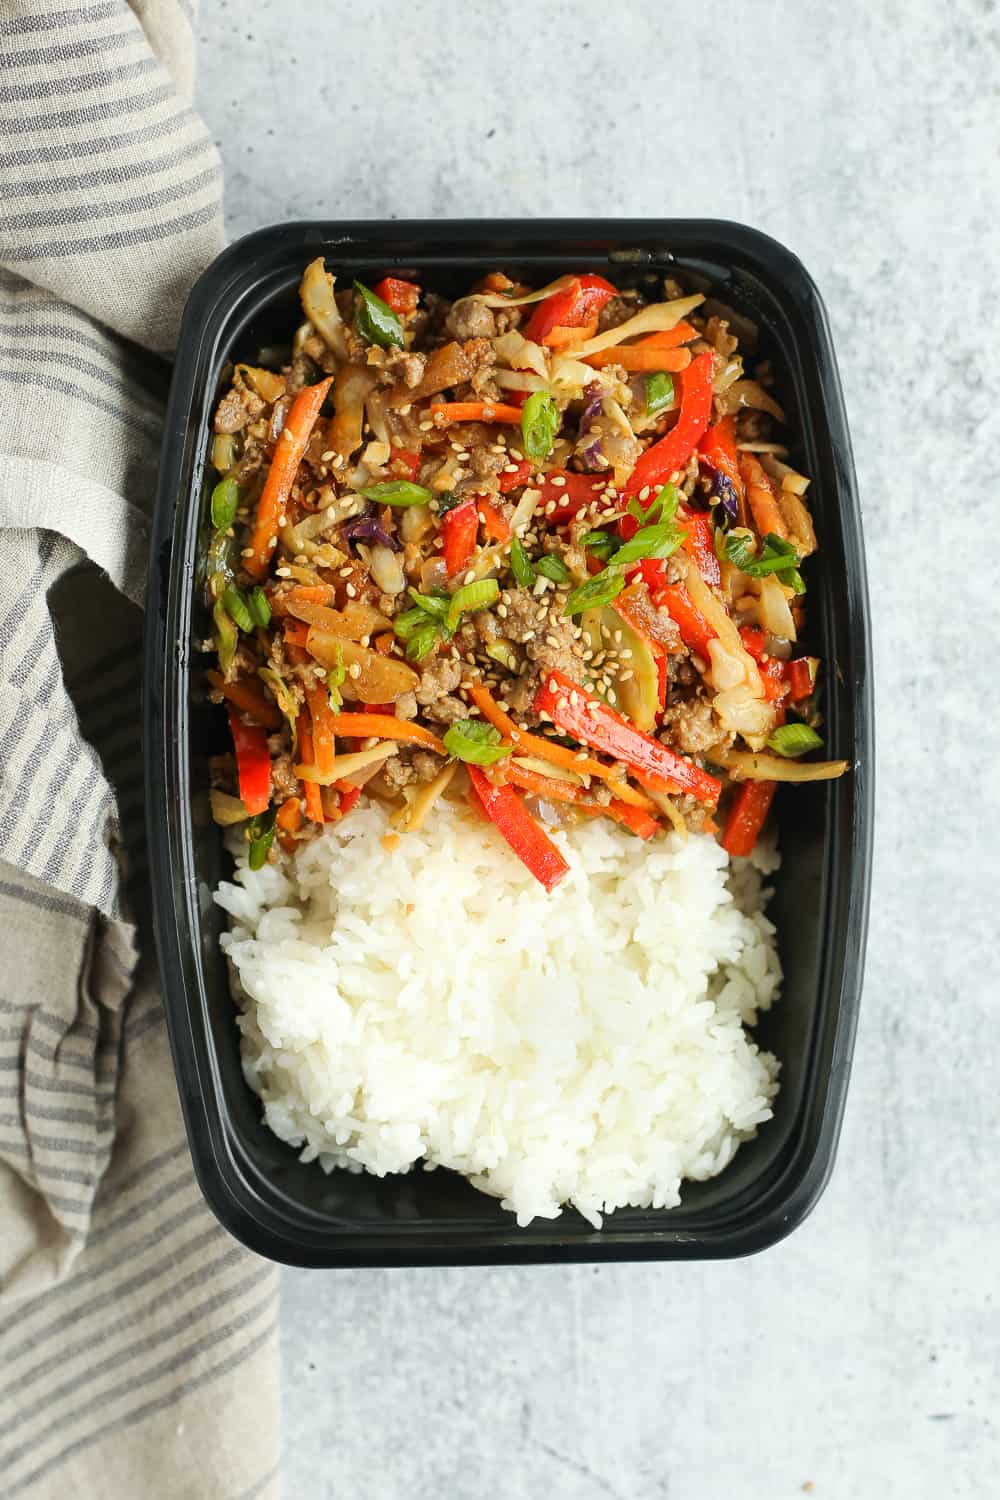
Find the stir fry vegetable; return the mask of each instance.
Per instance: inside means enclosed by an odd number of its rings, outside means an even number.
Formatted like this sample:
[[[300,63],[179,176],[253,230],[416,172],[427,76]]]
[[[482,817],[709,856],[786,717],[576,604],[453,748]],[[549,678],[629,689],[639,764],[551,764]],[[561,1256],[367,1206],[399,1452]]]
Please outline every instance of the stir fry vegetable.
[[[735,329],[673,283],[620,287],[585,268],[533,289],[496,272],[450,304],[416,282],[390,274],[340,285],[319,259],[302,276],[303,322],[281,369],[240,363],[216,413],[206,575],[216,664],[205,676],[211,697],[227,706],[233,751],[214,762],[213,816],[245,830],[251,867],[282,857],[371,798],[385,805],[399,834],[422,826],[440,799],[468,796],[547,890],[570,868],[543,825],[568,834],[581,818],[608,818],[646,841],[669,829],[720,832],[730,855],[751,853],[779,783],[836,778],[847,765],[814,758],[823,746],[820,661],[797,642],[806,634],[804,561],[817,549],[805,477],[783,460],[782,413],[767,365],[746,370]]]

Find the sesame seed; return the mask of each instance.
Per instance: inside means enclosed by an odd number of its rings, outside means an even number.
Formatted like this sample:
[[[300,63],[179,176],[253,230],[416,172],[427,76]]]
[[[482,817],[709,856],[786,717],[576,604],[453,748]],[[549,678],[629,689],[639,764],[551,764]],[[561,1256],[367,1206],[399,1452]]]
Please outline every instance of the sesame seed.
[[[474,652],[470,651],[466,653],[465,658],[466,662],[470,665],[475,665],[475,660],[476,660]]]
[[[539,719],[544,722],[552,723],[553,721],[551,716],[546,710],[541,710],[538,715]]]
[[[474,569],[469,569],[463,577],[463,584],[470,584],[475,581],[476,575]]]
[[[419,422],[418,426],[418,430],[422,432],[428,432],[433,430],[434,424],[432,421],[427,420]]]
[[[570,691],[569,700],[570,704],[574,707],[578,705],[580,700],[578,692],[575,689]]]
[[[354,662],[349,666],[348,671],[353,680],[361,677],[361,666],[359,662]]]
[[[620,674],[619,680],[622,682],[628,681],[634,677],[634,673],[631,668]]]
[[[405,416],[408,415],[412,408],[412,403],[407,403],[398,409],[401,416]]]
[[[242,549],[242,550],[240,555],[245,558],[253,557],[254,553],[254,548],[249,547]]]
[[[349,597],[353,598],[357,596],[357,590],[352,583],[348,582],[345,587],[345,591]]]
[[[353,573],[353,569],[350,566],[339,569],[338,576],[343,579],[347,579],[351,577]]]
[[[370,644],[370,635],[365,633],[360,639],[360,645],[365,648],[368,648]]]
[[[620,658],[624,660],[628,660],[632,658],[633,654],[632,649],[624,648],[619,653]]]
[[[287,578],[291,577],[290,569],[286,566],[281,566],[276,569],[276,576],[283,578]]]
[[[333,450],[327,450],[321,454],[321,461],[324,463],[328,463],[333,459],[334,455]]]
[[[547,502],[544,508],[545,515],[550,515],[554,514],[557,508],[557,503],[554,499]]]
[[[550,677],[548,683],[549,691],[556,692],[558,688],[558,680],[554,677]]]
[[[515,461],[519,462],[523,461],[524,455],[519,449],[513,447],[509,449],[511,456]]]
[[[558,650],[559,644],[557,637],[551,634],[545,635],[545,643],[550,647]]]
[[[565,476],[557,475],[553,475],[550,482],[556,488],[565,486],[566,482]]]
[[[272,536],[269,540],[268,545],[269,550],[273,550],[276,548],[278,540],[276,536]]]
[[[508,614],[508,607],[500,602],[496,607],[496,613],[501,618],[506,618]]]
[[[285,526],[287,523],[287,515],[281,514],[278,518],[278,522],[280,526]]]
[[[517,465],[512,463],[511,463],[504,466],[503,473],[517,473]]]

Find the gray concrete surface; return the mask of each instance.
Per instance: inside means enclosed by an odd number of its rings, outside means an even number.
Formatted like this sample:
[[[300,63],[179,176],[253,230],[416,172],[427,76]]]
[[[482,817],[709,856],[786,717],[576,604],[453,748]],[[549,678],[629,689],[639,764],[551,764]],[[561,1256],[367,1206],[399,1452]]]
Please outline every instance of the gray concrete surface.
[[[792,1500],[939,1500],[1000,1494],[998,1433],[997,1190],[997,711],[992,669],[998,648],[996,467],[1000,444],[997,391],[998,33],[994,0],[733,3],[675,9],[634,3],[323,5],[316,0],[204,0],[199,100],[225,156],[230,233],[295,215],[707,214],[750,221],[797,250],[828,300],[845,384],[866,514],[877,656],[879,809],[869,974],[842,1147],[832,1185],[808,1224],[780,1247],[750,1262],[682,1266],[286,1275],[284,1313],[287,1493],[296,1500]]]

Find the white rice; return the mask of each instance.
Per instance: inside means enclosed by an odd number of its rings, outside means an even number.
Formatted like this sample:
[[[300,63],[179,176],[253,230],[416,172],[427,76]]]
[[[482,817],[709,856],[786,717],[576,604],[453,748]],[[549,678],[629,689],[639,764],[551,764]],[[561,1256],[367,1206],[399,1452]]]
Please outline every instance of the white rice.
[[[719,1172],[771,1112],[779,1063],[756,1047],[745,1029],[775,998],[781,978],[771,924],[763,914],[761,875],[778,864],[767,849],[730,875],[728,858],[711,836],[664,836],[646,845],[606,820],[588,821],[561,842],[572,872],[547,896],[492,829],[459,806],[442,802],[424,829],[385,848],[386,816],[375,804],[360,807],[290,859],[221,885],[215,899],[232,917],[223,945],[239,978],[244,1069],[273,1131],[324,1166],[393,1174],[419,1163],[455,1169],[515,1212],[521,1225],[571,1203],[595,1226],[617,1206],[670,1207],[679,1203],[681,1179],[705,1179]]]

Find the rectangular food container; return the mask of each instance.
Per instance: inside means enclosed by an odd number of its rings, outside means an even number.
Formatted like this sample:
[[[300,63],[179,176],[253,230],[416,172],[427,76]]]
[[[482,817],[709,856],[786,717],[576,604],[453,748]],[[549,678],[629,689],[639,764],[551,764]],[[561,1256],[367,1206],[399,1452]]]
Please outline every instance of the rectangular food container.
[[[206,1198],[227,1229],[256,1252],[281,1262],[317,1266],[457,1264],[733,1257],[773,1245],[804,1219],[828,1180],[843,1110],[861,990],[868,908],[873,786],[872,701],[865,563],[850,440],[828,324],[819,294],[800,262],[781,245],[752,229],[727,222],[689,220],[293,223],[255,232],[223,253],[194,287],[183,320],[167,420],[151,554],[144,674],[144,722],[148,835],[164,1003],[194,1166]],[[621,286],[651,285],[666,272],[691,289],[708,291],[757,321],[788,413],[792,461],[815,478],[809,493],[821,550],[808,566],[808,643],[824,661],[826,754],[853,763],[841,780],[795,787],[776,799],[783,861],[772,906],[785,976],[782,999],[761,1021],[755,1036],[783,1063],[775,1116],[713,1181],[685,1185],[682,1206],[668,1211],[619,1210],[598,1233],[574,1210],[519,1230],[512,1215],[450,1171],[419,1171],[382,1179],[305,1165],[263,1125],[258,1101],[244,1081],[226,967],[218,945],[223,919],[210,894],[229,864],[207,810],[208,756],[225,747],[224,716],[205,700],[198,642],[209,633],[199,561],[204,551],[211,419],[227,366],[287,337],[302,318],[296,291],[305,265],[321,253],[342,282],[397,273],[448,294],[459,294],[490,268],[537,285],[567,271],[599,271]]]

